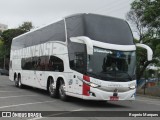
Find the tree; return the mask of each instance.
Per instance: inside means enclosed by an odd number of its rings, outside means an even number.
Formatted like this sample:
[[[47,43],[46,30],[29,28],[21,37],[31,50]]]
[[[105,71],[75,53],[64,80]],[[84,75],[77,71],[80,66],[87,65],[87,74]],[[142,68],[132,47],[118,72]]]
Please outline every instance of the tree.
[[[1,38],[0,39],[0,68],[3,68],[4,62],[4,53],[5,55],[4,50],[4,44]]]
[[[0,40],[0,56],[4,56],[3,55],[4,51],[3,50],[3,42],[1,38]],[[1,58],[2,57],[0,57],[0,58]]]
[[[23,24],[18,27],[18,29],[20,29],[27,32],[31,30],[33,27],[32,22],[24,22]]]
[[[1,39],[2,32],[0,29],[0,37]]]
[[[31,22],[24,22],[22,25],[17,28],[13,29],[9,29],[5,31],[1,32],[0,41],[0,56],[1,56],[0,60],[0,64],[1,68],[3,66],[1,65],[3,60],[1,59],[4,59],[4,55],[8,60],[10,56],[10,54],[11,44],[14,37],[16,37],[26,32],[30,31],[33,27]],[[8,67],[8,63],[6,66]]]
[[[22,34],[26,32],[25,31],[20,29],[9,29],[5,31],[4,31],[1,36],[2,38],[3,43],[4,43],[6,54],[8,57],[10,55],[10,51],[12,40],[14,37],[18,37],[17,36]]]
[[[146,52],[144,49],[138,48],[137,51],[137,79],[139,80],[142,76],[144,72],[148,65],[153,64],[159,65],[160,53],[160,38],[159,40],[160,34],[160,19],[159,21],[160,15],[160,1],[158,0],[135,0],[131,5],[131,10],[128,12],[126,17],[128,21],[130,21],[132,25],[133,25],[139,36],[139,41],[136,41],[142,43],[149,45],[152,49],[154,54],[153,59],[152,61],[147,61],[147,57]]]
[[[127,21],[130,21],[134,28],[135,32],[137,32],[137,33],[139,36],[139,41],[137,41],[141,43],[144,37],[144,35],[146,31],[145,27],[144,27],[142,22],[141,21],[141,17],[138,16],[135,10],[131,9],[127,14],[126,17]]]

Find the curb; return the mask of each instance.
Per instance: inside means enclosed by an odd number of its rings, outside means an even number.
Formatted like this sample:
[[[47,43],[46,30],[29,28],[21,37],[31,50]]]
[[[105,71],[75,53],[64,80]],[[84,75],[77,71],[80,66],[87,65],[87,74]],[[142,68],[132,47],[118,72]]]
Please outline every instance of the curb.
[[[141,94],[137,94],[137,96],[145,97],[149,98],[160,99],[160,97],[156,96],[147,95]]]

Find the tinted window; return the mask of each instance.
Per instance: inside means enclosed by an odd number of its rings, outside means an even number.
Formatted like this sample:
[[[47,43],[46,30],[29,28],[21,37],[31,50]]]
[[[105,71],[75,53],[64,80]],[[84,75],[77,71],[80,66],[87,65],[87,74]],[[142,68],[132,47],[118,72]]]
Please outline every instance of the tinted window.
[[[60,58],[53,56],[51,56],[49,60],[49,70],[52,71],[63,72],[64,70],[64,66],[63,62]]]
[[[37,65],[36,63],[36,70],[44,71],[45,69],[46,64],[45,66],[46,62],[46,56],[40,56],[42,57],[38,57],[36,61]]]
[[[94,14],[83,14],[79,15],[76,15],[69,17],[64,20],[66,20],[67,34],[68,42],[70,42],[70,37],[82,36],[86,36],[93,40],[94,40],[107,43],[125,45],[133,45],[133,36],[130,28],[127,22],[121,19],[111,17],[107,16],[98,15]]]
[[[21,62],[22,62],[22,69],[26,70],[30,70],[45,71],[52,71],[63,72],[64,70],[64,66],[63,62],[60,58],[53,56],[48,57],[50,56],[41,56],[39,57],[33,57],[27,58],[23,58]]]
[[[22,64],[22,68],[26,70],[30,70],[32,67],[32,58],[24,58]]]
[[[127,22],[123,20],[111,17],[98,15],[92,14],[86,14],[85,17],[85,36],[87,36],[93,40],[96,40],[102,42],[114,44],[127,45],[133,45],[133,38],[131,30]]]
[[[77,71],[81,73],[85,73],[86,69],[87,69],[86,64],[86,60],[87,62],[86,57],[87,57],[86,50],[86,45],[84,44],[74,43],[70,42],[69,45],[68,49],[69,51],[70,68]]]
[[[45,43],[49,41],[53,41],[56,40],[60,41],[65,42],[66,38],[65,37],[65,29],[64,20],[61,20],[61,21],[54,23],[37,30],[31,32],[27,34],[17,38],[12,41],[12,45],[11,49],[14,50],[15,50],[28,47],[31,46],[40,44]]]

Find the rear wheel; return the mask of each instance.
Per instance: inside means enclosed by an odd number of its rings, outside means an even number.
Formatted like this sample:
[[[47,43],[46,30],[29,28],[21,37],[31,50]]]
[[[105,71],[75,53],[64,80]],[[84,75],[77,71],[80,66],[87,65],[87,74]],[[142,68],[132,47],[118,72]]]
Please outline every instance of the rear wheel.
[[[18,87],[18,79],[16,75],[14,78],[15,86]]]
[[[65,84],[63,80],[60,81],[59,91],[59,95],[61,100],[66,101],[68,100],[68,96],[66,95],[65,88]]]
[[[50,77],[49,82],[48,90],[51,97],[56,98],[58,97],[58,91],[54,86],[54,82],[52,78],[51,79]]]
[[[18,79],[18,86],[19,88],[23,88],[23,86],[21,82],[21,76],[19,76]]]

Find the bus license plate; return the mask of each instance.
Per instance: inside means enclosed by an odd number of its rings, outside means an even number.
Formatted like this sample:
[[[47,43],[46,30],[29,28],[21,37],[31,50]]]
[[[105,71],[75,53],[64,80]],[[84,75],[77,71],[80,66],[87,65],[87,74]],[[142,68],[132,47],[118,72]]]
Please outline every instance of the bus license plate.
[[[110,96],[110,100],[113,101],[118,101],[119,99],[119,97],[117,96]]]

